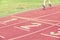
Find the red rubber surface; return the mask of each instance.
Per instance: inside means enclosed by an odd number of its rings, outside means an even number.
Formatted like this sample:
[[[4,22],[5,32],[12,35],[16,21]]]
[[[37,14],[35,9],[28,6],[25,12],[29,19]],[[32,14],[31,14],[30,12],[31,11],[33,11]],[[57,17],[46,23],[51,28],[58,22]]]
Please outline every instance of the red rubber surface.
[[[60,29],[60,5],[56,6],[49,8],[45,9],[47,10],[38,9],[26,12],[16,14],[12,15],[2,18],[0,18],[0,40],[60,40],[60,35],[51,35],[50,32],[53,32],[58,33],[58,29]]]

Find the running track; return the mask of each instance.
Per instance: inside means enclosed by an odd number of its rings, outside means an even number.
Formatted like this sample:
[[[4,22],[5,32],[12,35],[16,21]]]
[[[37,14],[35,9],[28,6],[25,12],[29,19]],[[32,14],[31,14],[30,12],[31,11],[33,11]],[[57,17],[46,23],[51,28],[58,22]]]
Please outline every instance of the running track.
[[[26,12],[24,12],[12,15],[2,18],[0,18],[0,40],[60,40],[60,33],[57,31],[60,31],[60,5],[56,6],[49,8],[45,9],[47,10],[38,9]],[[49,34],[52,32],[59,33],[59,35],[55,35]]]

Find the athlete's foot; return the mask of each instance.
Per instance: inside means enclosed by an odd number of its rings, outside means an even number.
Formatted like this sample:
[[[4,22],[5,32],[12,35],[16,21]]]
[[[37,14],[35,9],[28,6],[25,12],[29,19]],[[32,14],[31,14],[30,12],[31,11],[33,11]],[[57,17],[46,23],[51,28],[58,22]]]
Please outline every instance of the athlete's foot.
[[[45,5],[42,5],[43,9],[44,11],[45,9]]]
[[[53,5],[49,4],[49,8],[50,7]]]

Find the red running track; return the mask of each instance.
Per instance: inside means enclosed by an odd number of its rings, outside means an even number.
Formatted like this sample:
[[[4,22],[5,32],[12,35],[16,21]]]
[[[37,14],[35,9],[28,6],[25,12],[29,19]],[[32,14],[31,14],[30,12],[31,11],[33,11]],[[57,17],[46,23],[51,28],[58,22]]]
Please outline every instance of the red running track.
[[[38,9],[29,11],[16,14],[12,15],[2,18],[0,18],[0,40],[60,40],[60,5],[56,6],[49,8],[45,9],[47,10]],[[54,32],[54,33],[53,34],[53,32]],[[51,33],[52,33],[52,34],[51,35]]]

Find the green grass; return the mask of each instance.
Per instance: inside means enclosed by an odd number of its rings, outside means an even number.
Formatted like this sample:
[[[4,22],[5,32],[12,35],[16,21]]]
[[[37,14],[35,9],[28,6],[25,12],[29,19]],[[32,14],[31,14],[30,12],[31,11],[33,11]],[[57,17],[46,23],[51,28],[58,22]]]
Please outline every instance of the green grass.
[[[43,0],[0,0],[0,17],[3,17],[8,15],[13,14],[17,12],[21,12],[27,10],[33,9],[41,7],[42,3],[43,5]],[[53,5],[57,5],[60,4],[60,0],[51,0]]]

